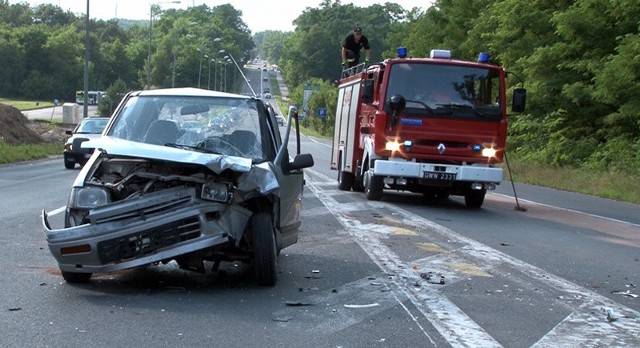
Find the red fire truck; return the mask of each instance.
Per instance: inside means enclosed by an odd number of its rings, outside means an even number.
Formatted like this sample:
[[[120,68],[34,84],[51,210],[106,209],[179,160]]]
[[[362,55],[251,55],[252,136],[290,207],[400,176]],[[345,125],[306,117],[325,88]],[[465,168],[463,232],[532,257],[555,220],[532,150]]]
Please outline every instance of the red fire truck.
[[[427,198],[446,198],[452,195],[464,196],[468,208],[481,208],[486,192],[493,189],[502,181],[503,170],[500,166],[503,160],[507,129],[505,69],[489,63],[488,53],[481,53],[477,62],[452,59],[450,50],[432,50],[430,58],[411,58],[406,56],[406,49],[401,47],[398,51],[398,57],[365,67],[361,65],[344,72],[340,81],[331,162],[331,168],[338,171],[338,186],[340,190],[364,191],[368,200],[381,200],[384,189],[422,193]],[[526,92],[523,88],[515,88],[512,100],[512,110],[519,113],[525,109]]]

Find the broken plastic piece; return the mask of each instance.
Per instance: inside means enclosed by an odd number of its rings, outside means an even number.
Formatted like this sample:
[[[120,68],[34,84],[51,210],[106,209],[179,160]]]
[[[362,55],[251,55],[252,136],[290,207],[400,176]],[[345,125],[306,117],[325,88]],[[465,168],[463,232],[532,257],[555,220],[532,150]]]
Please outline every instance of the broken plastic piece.
[[[344,307],[347,308],[352,308],[356,309],[363,308],[369,308],[379,306],[379,304],[377,303],[373,303],[369,304],[359,304],[361,305],[355,304],[345,304]]]

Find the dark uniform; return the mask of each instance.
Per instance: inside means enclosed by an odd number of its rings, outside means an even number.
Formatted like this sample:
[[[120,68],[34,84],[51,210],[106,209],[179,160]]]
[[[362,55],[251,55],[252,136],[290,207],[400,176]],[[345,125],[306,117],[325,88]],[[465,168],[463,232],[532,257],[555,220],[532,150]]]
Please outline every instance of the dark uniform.
[[[370,48],[368,40],[365,35],[361,34],[358,42],[356,42],[356,38],[353,32],[344,39],[342,45],[347,51],[346,55],[347,61],[347,68],[355,66],[359,64],[360,54],[361,49],[369,50]]]

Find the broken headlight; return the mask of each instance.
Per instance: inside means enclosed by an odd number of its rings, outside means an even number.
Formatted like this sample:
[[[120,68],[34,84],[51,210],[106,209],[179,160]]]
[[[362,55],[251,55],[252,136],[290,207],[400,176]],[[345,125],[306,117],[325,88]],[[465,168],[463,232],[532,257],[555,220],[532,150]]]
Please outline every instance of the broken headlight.
[[[220,202],[229,202],[231,199],[231,193],[227,184],[223,183],[205,183],[202,187],[201,198],[206,200],[210,200]]]
[[[76,208],[86,208],[84,209],[94,208],[109,203],[110,201],[108,192],[104,189],[99,187],[81,187],[79,188],[74,188],[72,191],[70,199],[71,199],[69,206]]]

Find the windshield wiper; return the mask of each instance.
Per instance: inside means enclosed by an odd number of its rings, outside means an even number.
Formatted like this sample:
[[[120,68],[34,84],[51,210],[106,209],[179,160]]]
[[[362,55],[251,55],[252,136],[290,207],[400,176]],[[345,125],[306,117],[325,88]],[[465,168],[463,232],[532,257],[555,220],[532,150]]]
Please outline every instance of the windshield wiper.
[[[473,113],[477,116],[481,118],[486,118],[487,116],[486,114],[479,110],[474,105],[464,104],[452,102],[453,103],[436,104],[440,108],[445,108],[453,112],[453,110],[457,110],[464,109],[465,111],[469,110],[474,112]]]
[[[191,150],[204,153],[215,154],[220,154],[222,153],[207,148],[201,147],[182,144],[172,143],[165,143],[164,145],[166,146],[180,149]]]
[[[425,103],[421,101],[415,100],[405,99],[407,103],[412,103],[417,104],[421,106],[428,111],[433,114],[440,114],[441,112],[436,111]],[[412,107],[408,107],[406,108],[410,108]]]

